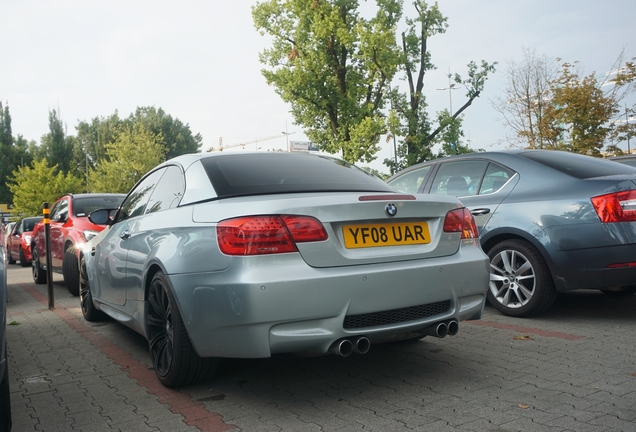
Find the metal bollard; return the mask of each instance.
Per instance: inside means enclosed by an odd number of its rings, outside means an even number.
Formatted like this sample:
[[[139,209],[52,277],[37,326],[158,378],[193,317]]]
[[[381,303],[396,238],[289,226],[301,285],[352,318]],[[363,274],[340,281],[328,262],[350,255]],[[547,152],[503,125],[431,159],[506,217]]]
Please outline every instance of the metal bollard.
[[[54,309],[54,296],[52,276],[51,260],[50,255],[51,255],[50,236],[50,216],[49,203],[44,201],[43,206],[43,222],[45,230],[45,240],[46,262],[47,287],[48,299],[48,304],[49,310]]]

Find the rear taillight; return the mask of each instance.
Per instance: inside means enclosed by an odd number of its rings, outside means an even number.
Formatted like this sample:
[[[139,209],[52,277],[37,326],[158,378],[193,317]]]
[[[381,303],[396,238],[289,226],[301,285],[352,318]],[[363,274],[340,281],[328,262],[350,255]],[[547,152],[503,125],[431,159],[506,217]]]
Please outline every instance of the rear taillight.
[[[630,190],[603,195],[591,198],[591,201],[600,220],[605,223],[614,222],[625,222],[636,221],[636,190]]]
[[[461,232],[461,239],[475,238],[479,238],[478,230],[473,216],[467,208],[460,208],[448,212],[445,217],[443,230],[446,232]]]
[[[217,226],[217,234],[219,247],[222,252],[228,255],[257,255],[293,252],[297,251],[295,243],[327,240],[327,234],[322,224],[316,219],[311,217],[286,215],[287,216],[254,216],[231,219],[220,222]]]

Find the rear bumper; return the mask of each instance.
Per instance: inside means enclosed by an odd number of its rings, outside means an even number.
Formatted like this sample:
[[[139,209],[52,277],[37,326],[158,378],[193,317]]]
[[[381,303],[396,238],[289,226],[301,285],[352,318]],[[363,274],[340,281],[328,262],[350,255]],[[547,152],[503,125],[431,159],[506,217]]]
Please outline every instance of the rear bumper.
[[[420,330],[436,322],[453,319],[458,321],[481,318],[489,277],[488,259],[475,241],[465,243],[453,256],[432,259],[331,268],[314,268],[307,266],[298,254],[286,254],[275,256],[234,258],[229,268],[222,272],[169,275],[181,313],[191,340],[198,354],[204,357],[268,357],[274,353],[309,351],[325,354],[333,342],[343,337],[364,336],[374,341]],[[448,302],[448,309],[431,316],[355,329],[345,329],[343,323],[346,316],[374,313],[430,304],[437,302]]]
[[[636,244],[618,245],[606,247],[560,251],[555,253],[554,260],[555,266],[554,277],[556,285],[558,291],[566,291],[578,289],[601,289],[631,285],[636,285],[636,267],[627,267],[609,268],[607,266],[636,261]]]

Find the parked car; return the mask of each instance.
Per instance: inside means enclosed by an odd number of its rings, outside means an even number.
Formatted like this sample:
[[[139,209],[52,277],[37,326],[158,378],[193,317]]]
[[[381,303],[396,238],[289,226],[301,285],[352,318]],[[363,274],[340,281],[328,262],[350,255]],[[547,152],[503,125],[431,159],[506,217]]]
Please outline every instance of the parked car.
[[[490,258],[490,287],[488,293],[488,302],[505,315],[527,317],[545,311],[554,302],[557,292],[579,289],[598,289],[609,294],[634,294],[636,282],[636,168],[606,160],[565,152],[541,150],[514,150],[498,152],[473,153],[434,160],[410,167],[389,178],[387,182],[398,190],[405,193],[458,196],[473,214],[479,227],[481,245]]]
[[[1,245],[6,248],[7,240],[11,231],[12,231],[14,226],[15,226],[15,222],[13,221],[14,222],[9,222],[4,225],[3,228],[3,235],[4,239],[0,244]]]
[[[609,158],[611,160],[621,163],[636,167],[636,155],[624,155],[622,156],[617,156]]]
[[[31,217],[25,218],[17,222],[10,234],[7,240],[7,255],[9,264],[13,264],[19,260],[22,267],[27,267],[31,265],[31,241],[33,229],[38,222],[42,220],[42,216],[38,217]]]
[[[6,270],[7,264],[6,248],[0,248],[0,432],[6,432],[10,431],[12,427],[12,423],[10,401],[10,393],[8,373],[7,344],[6,334],[7,320],[7,274]],[[0,230],[0,244],[4,244],[5,240],[4,230]]]
[[[106,207],[119,207],[126,194],[67,194],[56,200],[50,208],[50,252],[51,272],[62,273],[68,292],[75,296],[79,295],[79,275],[78,251],[84,244],[99,232],[104,229],[104,225],[95,224],[88,220],[88,214],[93,210]],[[44,222],[40,221],[33,229],[31,243],[33,280],[38,284],[43,284],[47,282],[47,259]]]
[[[455,197],[400,194],[378,178],[339,159],[314,154],[247,152],[183,155],[162,164],[148,173],[130,192],[111,221],[112,208],[91,213],[89,220],[110,225],[83,247],[80,256],[80,296],[82,313],[89,322],[107,315],[141,333],[149,342],[150,357],[159,380],[166,386],[179,386],[207,379],[215,373],[219,358],[264,358],[276,353],[334,353],[342,356],[367,352],[373,343],[457,334],[460,321],[481,318],[489,277],[487,257],[480,248],[473,217]]]

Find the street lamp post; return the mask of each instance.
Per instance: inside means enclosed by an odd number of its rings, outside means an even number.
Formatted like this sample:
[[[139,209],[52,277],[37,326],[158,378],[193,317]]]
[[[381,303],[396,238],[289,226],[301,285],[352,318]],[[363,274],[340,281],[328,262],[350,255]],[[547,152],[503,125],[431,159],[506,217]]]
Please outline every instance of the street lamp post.
[[[437,88],[437,90],[448,90],[449,92],[450,116],[454,115],[453,114],[452,103],[452,90],[455,90],[461,88],[461,86],[456,84],[457,83],[451,83],[451,78],[450,67],[448,76],[449,82],[449,86],[447,87],[441,88]]]
[[[287,152],[291,151],[290,150],[289,145],[289,135],[293,134],[295,132],[288,132],[287,127],[287,123],[286,121],[286,126],[285,131],[281,132],[286,138],[286,142]]]
[[[625,123],[627,127],[626,131],[627,141],[627,154],[631,154],[630,132],[629,128],[629,124],[633,122],[634,122],[635,118],[634,117],[629,115],[629,111],[626,105],[625,107],[625,120],[619,119],[620,120],[615,120],[614,123],[615,124]]]

